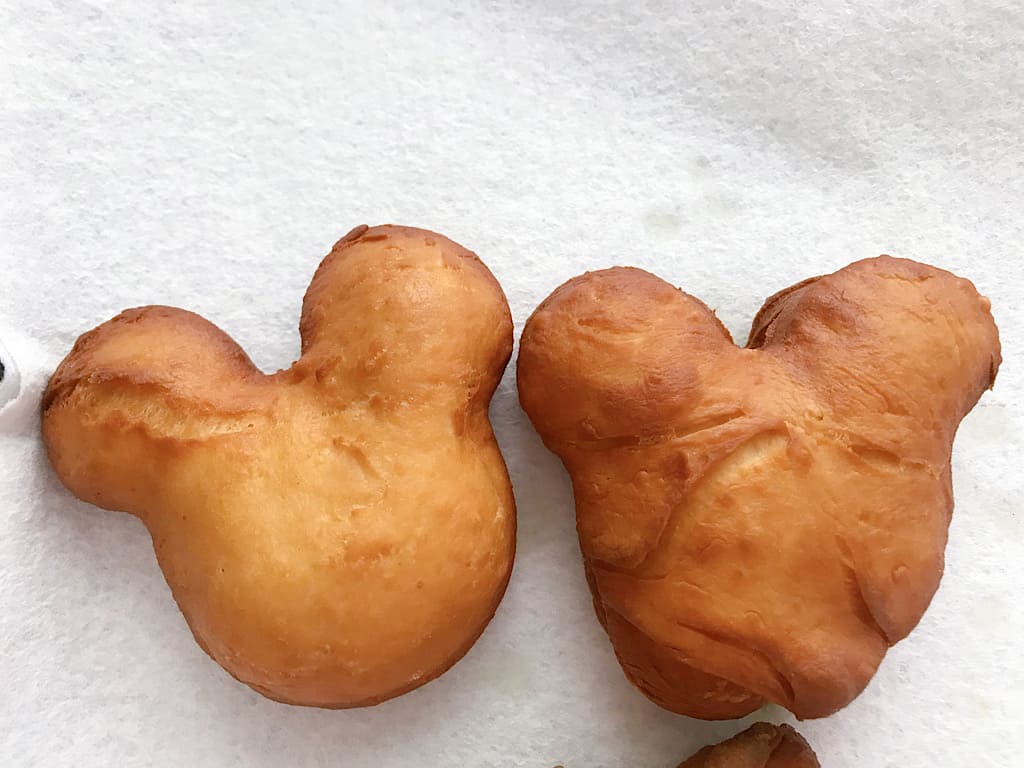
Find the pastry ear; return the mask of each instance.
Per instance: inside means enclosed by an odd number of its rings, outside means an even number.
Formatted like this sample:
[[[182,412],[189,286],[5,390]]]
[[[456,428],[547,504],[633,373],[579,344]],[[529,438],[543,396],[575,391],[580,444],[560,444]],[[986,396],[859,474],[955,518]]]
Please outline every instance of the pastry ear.
[[[998,335],[988,300],[979,294],[973,284],[946,271],[904,259],[882,256],[857,262],[833,274],[800,283],[771,297],[756,317],[748,345],[794,360],[815,384],[828,395],[838,416],[863,421],[866,432],[878,431],[878,419],[912,417],[931,428],[948,431],[946,443],[951,441],[956,425],[993,381],[1001,359]]]
[[[312,367],[323,392],[354,389],[409,399],[445,390],[450,394],[463,385],[472,393],[491,393],[497,384],[496,371],[501,371],[512,350],[512,320],[504,294],[490,271],[474,254],[443,236],[425,230],[394,226],[358,227],[339,241],[319,267],[305,295],[300,326],[303,355],[299,365]]]
[[[681,412],[701,407],[699,372],[692,350],[697,349],[709,356],[734,348],[724,328],[704,305],[646,271],[629,268],[614,268],[577,277],[556,290],[533,314],[522,335],[518,365],[519,400],[548,447],[560,455],[573,478],[581,545],[588,558],[619,567],[636,566],[657,543],[670,513],[681,502],[686,468],[678,450],[660,448],[667,425],[674,424]]]
[[[198,315],[175,308],[152,306],[126,311],[81,337],[51,378],[42,400],[43,429],[52,462],[65,484],[79,497],[106,508],[137,512],[136,492],[157,487],[167,471],[166,437],[200,441],[249,430],[268,395],[265,378],[236,343],[221,330]],[[130,488],[124,484],[127,476],[133,477]]]
[[[649,432],[660,430],[680,411],[690,405],[699,379],[692,352],[696,347],[709,356],[734,347],[726,330],[707,307],[659,278],[640,269],[618,267],[579,276],[561,286],[542,303],[528,321],[522,335],[518,363],[519,399],[548,446],[614,441],[623,437],[642,440]]]

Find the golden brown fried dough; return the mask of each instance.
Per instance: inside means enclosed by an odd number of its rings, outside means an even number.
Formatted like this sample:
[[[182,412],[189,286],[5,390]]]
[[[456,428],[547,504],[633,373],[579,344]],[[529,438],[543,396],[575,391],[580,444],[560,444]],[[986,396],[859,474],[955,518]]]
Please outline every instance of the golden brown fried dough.
[[[993,381],[1001,358],[998,337],[987,302],[968,281],[930,266],[884,256],[855,263],[829,276],[803,282],[770,298],[755,320],[747,348],[738,348],[707,306],[647,272],[622,267],[587,274],[562,285],[535,312],[524,329],[518,363],[519,399],[547,446],[562,459],[573,481],[581,546],[597,611],[628,677],[655,702],[676,712],[709,719],[740,717],[773,700],[803,718],[826,716],[850,702],[869,682],[887,649],[915,627],[939,584],[952,505],[950,452],[957,425]]]
[[[717,745],[705,747],[682,763],[678,768],[821,768],[816,755],[804,739],[788,725],[777,726],[766,723],[757,723],[736,736]]]
[[[43,433],[52,464],[65,485],[83,501],[140,516],[152,535],[158,562],[198,643],[230,673],[266,696],[289,703],[334,707],[370,705],[422,685],[442,673],[467,652],[495,612],[509,577],[514,554],[515,510],[509,479],[488,419],[487,407],[511,352],[513,325],[501,288],[478,257],[442,236],[413,228],[362,226],[341,240],[319,267],[305,297],[301,317],[302,357],[287,370],[264,376],[228,336],[198,315],[164,306],[130,310],[80,338],[51,380],[43,404]]]

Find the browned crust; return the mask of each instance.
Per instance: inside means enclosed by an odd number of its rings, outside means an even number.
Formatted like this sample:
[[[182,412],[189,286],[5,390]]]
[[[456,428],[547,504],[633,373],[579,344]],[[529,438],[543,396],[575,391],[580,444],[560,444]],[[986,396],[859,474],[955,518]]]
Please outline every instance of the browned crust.
[[[728,740],[716,745],[705,747],[682,763],[678,768],[821,768],[817,757],[805,739],[789,725],[776,725],[760,722]]]
[[[440,244],[444,258],[454,264],[468,267],[483,277],[503,302],[507,311],[507,325],[511,334],[512,321],[507,299],[499,282],[478,255],[446,237],[430,230],[406,226],[387,224],[370,227],[364,224],[354,228],[336,242],[329,254],[321,261],[304,296],[300,321],[300,336],[302,340],[302,351],[306,351],[312,323],[310,312],[320,285],[324,282],[324,277],[344,255],[347,250],[359,243],[380,243],[383,248],[387,242],[421,242],[430,247]],[[510,358],[513,345],[510,338],[502,370]]]
[[[595,607],[628,677],[660,706],[707,720],[746,714],[766,698],[804,717],[822,717],[844,706],[868,683],[888,647],[914,628],[939,583],[952,500],[949,484],[949,455],[957,424],[994,380],[1002,355],[989,304],[969,281],[929,265],[883,256],[854,263],[834,274],[805,280],[770,297],[755,318],[746,349],[737,348],[705,305],[643,270],[618,268],[587,273],[562,284],[533,312],[522,334],[517,373],[521,403],[547,446],[561,457],[573,480],[580,540]]]
[[[770,332],[773,325],[787,308],[798,305],[801,292],[820,280],[820,276],[803,280],[770,296],[765,302],[754,318],[748,338],[747,347],[753,349],[763,347],[770,339]]]

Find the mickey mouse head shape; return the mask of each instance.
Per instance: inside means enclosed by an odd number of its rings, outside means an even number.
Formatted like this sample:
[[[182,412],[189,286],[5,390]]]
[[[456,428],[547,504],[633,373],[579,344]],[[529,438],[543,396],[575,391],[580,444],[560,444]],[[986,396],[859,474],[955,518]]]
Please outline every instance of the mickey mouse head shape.
[[[678,713],[709,719],[740,717],[772,700],[803,718],[826,716],[850,702],[869,682],[887,649],[915,627],[939,584],[952,505],[950,451],[958,423],[993,382],[1000,359],[998,336],[986,301],[969,282],[937,268],[882,256],[797,285],[770,298],[755,320],[748,345],[739,349],[708,307],[651,274],[635,269],[615,268],[575,278],[556,290],[531,316],[522,336],[518,367],[520,401],[548,447],[562,459],[572,479],[581,547],[595,605],[626,675],[655,702]]]
[[[505,589],[514,556],[515,508],[508,478],[486,411],[513,347],[510,312],[498,283],[475,255],[435,233],[405,227],[362,227],[343,238],[320,266],[305,296],[301,317],[302,355],[290,368],[268,376],[260,372],[226,334],[196,314],[161,306],[130,310],[81,337],[55,373],[43,400],[43,432],[51,461],[62,482],[83,501],[140,516],[150,531],[160,566],[198,643],[232,675],[267,696],[284,702],[329,707],[365,706],[401,694],[438,676],[465,654],[491,618]]]

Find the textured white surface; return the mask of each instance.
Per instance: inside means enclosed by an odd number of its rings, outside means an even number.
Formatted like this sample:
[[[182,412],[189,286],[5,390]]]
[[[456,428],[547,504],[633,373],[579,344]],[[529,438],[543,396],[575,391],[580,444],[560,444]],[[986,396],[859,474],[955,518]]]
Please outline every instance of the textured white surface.
[[[1024,339],[1024,134],[1024,17],[1016,0],[878,3],[715,0],[687,3],[282,2],[278,3],[0,2],[0,337],[21,365],[23,396],[0,415],[0,766],[533,766],[669,768],[700,745],[734,733],[743,723],[704,724],[662,712],[627,685],[592,614],[579,561],[568,479],[518,409],[511,366],[491,408],[520,504],[519,556],[508,595],[482,641],[451,672],[423,689],[373,709],[333,712],[275,705],[231,680],[196,646],[169,595],[140,522],[79,503],[61,488],[45,461],[38,435],[37,398],[49,372],[79,334],[128,306],[165,302],[198,311],[230,332],[265,370],[286,366],[298,351],[297,319],[303,290],[323,253],[354,224],[392,222],[435,228],[480,253],[504,286],[518,326],[559,282],[584,270],[622,263],[651,269],[709,302],[739,339],[765,296],[798,280],[883,251],[929,261],[969,277],[992,299],[1007,358],[996,386],[964,424],[954,454],[956,502],[945,581],[919,628],[891,652],[865,694],[837,716],[801,727],[828,767],[1018,766],[1024,749],[1024,614],[1016,598],[1024,576],[1022,356]]]

